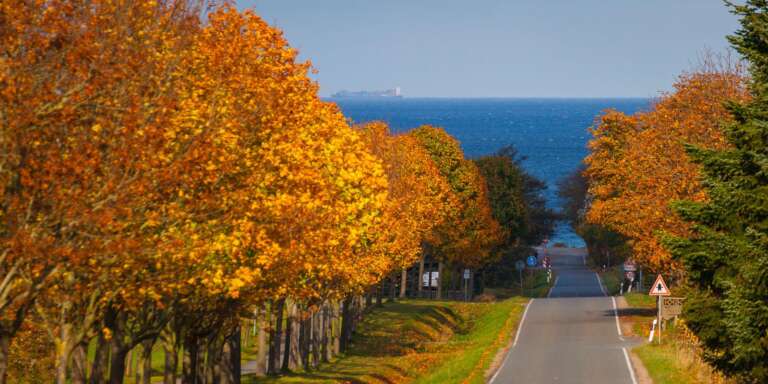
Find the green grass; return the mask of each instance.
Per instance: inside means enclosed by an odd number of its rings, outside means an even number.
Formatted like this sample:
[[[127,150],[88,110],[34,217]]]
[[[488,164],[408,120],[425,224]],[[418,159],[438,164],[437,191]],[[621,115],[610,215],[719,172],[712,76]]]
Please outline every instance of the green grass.
[[[655,384],[678,384],[697,383],[687,368],[678,362],[675,350],[673,345],[669,343],[660,345],[654,343],[650,343],[638,347],[633,350],[643,362]]]
[[[507,343],[518,321],[527,300],[523,298],[514,298],[498,302],[479,303],[415,300],[406,300],[394,303],[388,303],[366,315],[354,336],[350,351],[345,355],[310,372],[298,372],[279,377],[262,378],[246,377],[243,383],[383,383],[406,382],[431,383],[455,383],[471,376],[471,383],[484,383],[483,374],[491,363],[497,351]]]
[[[465,382],[481,384],[485,382],[484,374],[488,369],[498,350],[506,345],[512,332],[517,326],[524,307],[520,299],[511,299],[495,304],[482,316],[476,322],[469,333],[456,336],[452,342],[456,348],[456,352],[442,364],[428,374],[416,380],[415,383],[426,384],[455,383]]]
[[[623,279],[621,268],[620,266],[615,266],[608,269],[604,272],[600,271],[598,273],[607,291],[608,295],[617,295],[620,291],[620,285]]]
[[[531,276],[527,271],[524,275],[524,283],[522,293],[519,284],[518,279],[515,279],[516,282],[513,286],[504,288],[486,288],[484,293],[492,295],[499,299],[504,299],[521,296],[528,297],[544,297],[546,296],[556,277],[553,272],[552,280],[548,283],[546,279],[547,274],[545,270],[539,269],[534,271]]]
[[[693,384],[709,382],[710,368],[700,361],[694,358],[696,352],[692,349],[692,345],[686,341],[679,328],[675,326],[675,321],[667,321],[668,327],[664,329],[662,336],[663,344],[657,344],[657,335],[652,343],[647,343],[651,323],[655,317],[657,304],[656,297],[641,293],[631,293],[624,296],[628,305],[634,314],[621,320],[633,322],[633,332],[643,338],[644,344],[633,349],[642,362],[655,384]]]
[[[711,369],[699,360],[694,358],[695,354],[689,345],[684,342],[679,329],[670,322],[670,327],[664,330],[662,338],[663,344],[657,344],[655,340],[633,349],[643,363],[655,384],[695,384],[712,382]]]
[[[629,306],[635,308],[654,308],[657,306],[656,297],[652,296],[642,293],[633,292],[624,295],[625,298]]]

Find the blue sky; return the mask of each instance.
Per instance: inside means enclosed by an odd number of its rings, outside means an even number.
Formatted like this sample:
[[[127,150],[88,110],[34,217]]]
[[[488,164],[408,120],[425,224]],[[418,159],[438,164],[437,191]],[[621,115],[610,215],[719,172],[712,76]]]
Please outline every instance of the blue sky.
[[[400,86],[406,96],[421,97],[650,97],[668,89],[681,72],[692,68],[704,49],[724,51],[728,46],[725,36],[738,28],[737,18],[728,12],[721,0],[351,0],[248,0],[238,2],[239,8],[252,8],[268,22],[282,29],[291,45],[299,49],[302,59],[310,59],[319,72],[316,76],[324,96],[339,90],[383,89]]]

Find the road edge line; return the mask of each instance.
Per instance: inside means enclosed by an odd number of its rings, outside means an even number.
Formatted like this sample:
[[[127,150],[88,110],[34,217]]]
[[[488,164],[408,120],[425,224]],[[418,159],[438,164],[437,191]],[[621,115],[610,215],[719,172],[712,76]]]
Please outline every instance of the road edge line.
[[[553,284],[550,288],[547,295],[547,298],[550,298],[553,291],[557,285],[559,278],[559,276],[556,276],[555,280]]]
[[[525,309],[521,317],[521,319],[518,325],[514,340],[512,346],[507,350],[503,360],[494,374],[490,379],[488,383],[490,384],[493,383],[502,370],[506,363],[509,357],[512,348],[516,346],[518,338],[524,322],[527,312],[531,305],[534,300],[532,297],[527,304]]]
[[[631,361],[628,353],[626,347],[622,347],[622,349],[625,359],[630,375],[633,384],[637,384],[637,381]]]
[[[595,272],[596,278],[597,276],[598,283],[602,292],[605,295],[603,296],[608,296],[607,292],[600,276],[597,272]]]
[[[614,296],[611,296],[612,301],[613,309],[616,325],[618,335],[621,339],[622,335],[623,337],[622,332],[620,326],[620,322],[618,314],[616,301]]]
[[[517,329],[514,341],[512,347],[514,348],[516,345],[526,317],[528,310],[532,304],[535,298],[531,298],[526,306]]]

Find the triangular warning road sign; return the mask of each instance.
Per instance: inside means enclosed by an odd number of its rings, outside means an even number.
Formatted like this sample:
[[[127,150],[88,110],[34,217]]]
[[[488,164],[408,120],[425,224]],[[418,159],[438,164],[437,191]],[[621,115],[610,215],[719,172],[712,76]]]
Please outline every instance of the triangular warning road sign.
[[[661,274],[659,274],[656,279],[650,290],[649,295],[654,296],[670,296],[671,294]]]

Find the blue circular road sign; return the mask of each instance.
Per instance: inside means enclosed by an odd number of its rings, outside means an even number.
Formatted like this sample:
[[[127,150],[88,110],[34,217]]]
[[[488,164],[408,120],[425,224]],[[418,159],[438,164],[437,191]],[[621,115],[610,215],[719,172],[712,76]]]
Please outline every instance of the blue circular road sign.
[[[531,267],[536,266],[537,262],[537,258],[535,256],[531,255],[532,256],[528,256],[527,261],[527,265]]]

